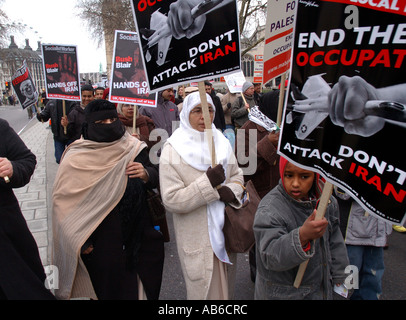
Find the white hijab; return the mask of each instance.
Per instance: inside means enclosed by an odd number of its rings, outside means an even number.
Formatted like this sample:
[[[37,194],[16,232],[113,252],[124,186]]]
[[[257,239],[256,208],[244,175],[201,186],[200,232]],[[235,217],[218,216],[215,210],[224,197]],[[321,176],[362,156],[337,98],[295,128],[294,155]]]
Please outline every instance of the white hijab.
[[[180,125],[178,129],[174,131],[170,138],[167,140],[184,161],[191,166],[199,171],[206,172],[211,165],[211,153],[209,149],[206,133],[198,131],[192,128],[189,121],[189,115],[192,109],[201,103],[199,92],[195,92],[188,95],[183,102],[183,107],[180,116]],[[219,260],[226,263],[230,263],[225,247],[225,243],[223,231],[225,204],[221,201],[216,201],[211,203],[207,204],[208,224],[210,240],[214,252]],[[212,124],[213,134],[217,164],[222,164],[227,177],[227,166],[229,158],[233,151],[229,142],[221,132]],[[206,94],[208,104],[215,110],[214,104],[210,96]]]

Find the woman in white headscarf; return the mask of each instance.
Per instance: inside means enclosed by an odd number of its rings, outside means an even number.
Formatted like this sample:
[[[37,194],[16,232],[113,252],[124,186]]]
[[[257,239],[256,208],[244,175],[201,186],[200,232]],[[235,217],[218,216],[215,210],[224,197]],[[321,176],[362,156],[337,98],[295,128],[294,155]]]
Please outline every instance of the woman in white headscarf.
[[[178,252],[186,285],[188,299],[227,299],[232,298],[235,268],[230,268],[231,264],[235,263],[235,254],[227,253],[223,233],[225,203],[239,208],[242,188],[238,183],[243,183],[243,176],[228,140],[212,125],[217,165],[211,169],[211,155],[208,144],[199,92],[195,92],[185,98],[180,116],[180,126],[165,143],[160,159],[160,183],[162,199],[167,210],[173,214],[173,218]],[[211,98],[206,94],[212,124],[214,118],[215,108]]]

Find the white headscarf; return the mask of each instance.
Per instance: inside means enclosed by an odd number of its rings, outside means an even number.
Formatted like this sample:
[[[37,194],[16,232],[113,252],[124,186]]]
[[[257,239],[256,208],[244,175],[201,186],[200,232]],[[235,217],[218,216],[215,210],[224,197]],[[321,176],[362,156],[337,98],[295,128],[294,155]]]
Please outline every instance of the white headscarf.
[[[183,102],[183,108],[180,114],[180,125],[178,129],[174,131],[170,138],[167,140],[184,161],[192,167],[205,173],[211,165],[211,153],[209,149],[206,133],[193,129],[189,121],[189,115],[192,109],[201,103],[199,91],[187,95]],[[208,223],[209,233],[212,248],[218,259],[223,262],[230,263],[228,256],[225,249],[225,243],[223,231],[225,204],[220,200],[207,204]],[[227,166],[229,158],[233,151],[229,142],[225,136],[212,124],[212,128],[215,150],[217,164],[222,164],[227,177]],[[215,110],[214,104],[210,96],[206,92],[207,101],[210,106]]]

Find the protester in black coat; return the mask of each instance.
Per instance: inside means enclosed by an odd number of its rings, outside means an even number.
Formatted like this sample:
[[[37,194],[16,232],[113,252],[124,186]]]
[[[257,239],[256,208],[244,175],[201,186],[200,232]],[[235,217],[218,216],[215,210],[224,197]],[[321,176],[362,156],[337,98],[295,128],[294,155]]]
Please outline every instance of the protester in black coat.
[[[280,91],[278,90],[274,90],[267,92],[262,95],[260,105],[259,103],[259,108],[267,117],[276,122],[277,120],[278,107],[279,101],[279,97]]]
[[[61,120],[63,116],[63,100],[50,100],[46,105],[44,109],[41,113],[37,113],[37,119],[40,121],[47,121],[51,118],[51,128],[53,135],[54,140],[55,158],[57,163],[59,164],[62,155],[66,147],[69,143],[68,137],[64,132],[64,128],[61,124]],[[73,104],[69,101],[65,101],[65,106],[66,116],[72,108]]]
[[[209,81],[205,81],[205,85],[206,93],[208,93],[212,99],[215,106],[216,111],[213,123],[215,124],[216,128],[222,131],[224,131],[226,128],[224,113],[221,102],[220,98],[218,97],[212,87],[212,85]]]
[[[36,243],[30,231],[22,214],[18,201],[14,195],[13,188],[18,188],[22,187],[28,183],[34,171],[36,163],[36,157],[25,145],[21,139],[5,120],[0,119],[0,299],[23,299],[27,300],[36,299],[55,299],[50,291],[45,288],[44,282],[46,277],[43,268]],[[6,175],[10,182],[6,182]]]

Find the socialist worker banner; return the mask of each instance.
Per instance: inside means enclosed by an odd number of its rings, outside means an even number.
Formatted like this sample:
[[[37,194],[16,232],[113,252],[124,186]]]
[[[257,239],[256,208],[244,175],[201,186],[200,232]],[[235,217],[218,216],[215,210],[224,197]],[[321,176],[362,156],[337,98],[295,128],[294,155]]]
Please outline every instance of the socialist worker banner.
[[[145,106],[156,107],[156,94],[150,94],[146,77],[141,58],[141,53],[138,38],[134,32],[122,31],[116,30],[115,35],[114,51],[112,65],[112,70],[109,97],[110,101],[118,103],[143,105]]]
[[[43,64],[45,75],[46,93],[48,99],[55,99],[76,101],[80,101],[81,99],[79,76],[77,53],[77,47],[73,45],[42,44],[42,50]]]
[[[136,27],[142,47],[142,55],[150,91],[152,92],[194,81],[208,80],[240,70],[240,39],[236,0],[175,0],[160,1],[132,0],[132,5]]]
[[[303,0],[298,3],[289,91],[286,98],[279,149],[280,154],[298,165],[318,172],[332,183],[350,194],[369,212],[392,223],[405,223],[406,202],[405,195],[406,166],[403,155],[405,149],[406,119],[406,26],[405,19],[406,1],[355,1],[307,1]]]

